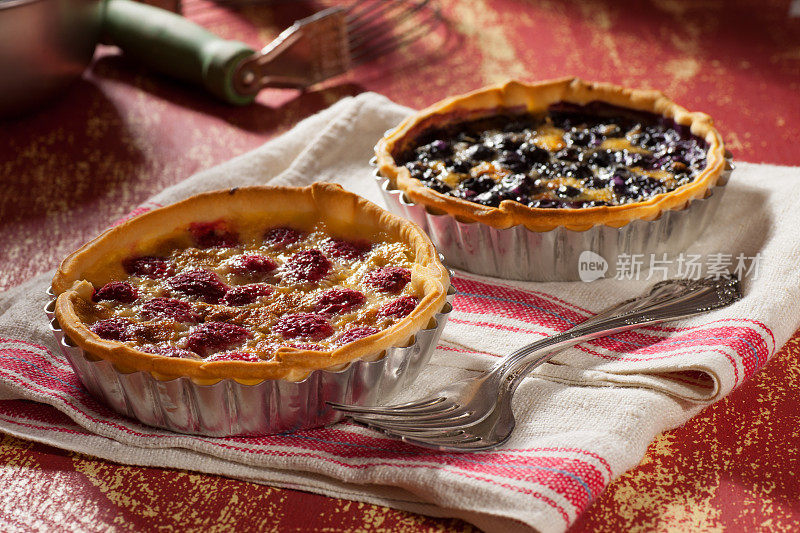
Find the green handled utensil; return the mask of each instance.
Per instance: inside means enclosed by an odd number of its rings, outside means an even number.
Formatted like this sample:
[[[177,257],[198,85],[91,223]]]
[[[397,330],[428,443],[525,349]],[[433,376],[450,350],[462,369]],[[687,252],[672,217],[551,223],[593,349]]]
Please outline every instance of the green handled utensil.
[[[129,0],[106,0],[101,30],[101,40],[119,46],[126,55],[151,68],[181,80],[203,86],[220,99],[235,105],[244,105],[253,101],[255,94],[242,94],[235,89],[233,82],[237,68],[244,59],[254,56],[257,52],[243,42],[224,39],[179,15],[159,8]]]
[[[437,8],[424,9],[430,0],[357,0],[345,8],[330,8],[296,22],[259,52],[242,42],[223,39],[175,13],[129,0],[0,0],[0,117],[21,115],[62,91],[67,84],[79,76],[91,59],[97,40],[119,46],[125,54],[157,71],[203,87],[225,102],[236,105],[251,103],[261,88],[274,87],[302,89],[343,73],[353,66],[373,59],[432,32],[441,21]]]
[[[102,34],[112,43],[117,45],[127,54],[156,70],[205,87],[213,94],[230,104],[243,105],[252,102],[259,89],[273,87],[302,89],[343,73],[355,65],[366,62],[430,33],[441,20],[438,9],[425,9],[430,0],[358,0],[346,8],[332,7],[296,22],[260,51],[256,52],[242,42],[225,40],[173,13],[129,0],[106,0]]]

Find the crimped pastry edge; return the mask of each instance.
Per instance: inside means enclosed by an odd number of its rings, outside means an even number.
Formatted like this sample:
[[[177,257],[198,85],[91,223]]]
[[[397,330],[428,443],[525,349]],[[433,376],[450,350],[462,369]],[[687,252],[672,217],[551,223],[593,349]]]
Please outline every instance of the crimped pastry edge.
[[[714,186],[724,170],[725,160],[724,144],[709,115],[699,112],[691,112],[675,103],[658,91],[626,88],[608,83],[589,82],[570,77],[528,84],[514,80],[445,99],[413,115],[391,130],[379,141],[375,148],[378,171],[413,201],[424,205],[436,213],[447,213],[462,221],[478,222],[500,229],[521,225],[532,231],[545,232],[560,226],[570,230],[583,231],[598,225],[621,227],[633,220],[655,220],[665,210],[683,209],[694,199],[703,198],[710,187]],[[692,182],[667,193],[662,193],[642,202],[617,206],[602,206],[579,209],[554,209],[532,208],[510,200],[502,201],[499,207],[485,206],[436,192],[410,176],[409,170],[395,164],[393,154],[396,148],[412,141],[421,130],[468,117],[490,116],[499,109],[523,109],[530,112],[543,111],[552,103],[567,102],[582,105],[598,100],[614,105],[640,111],[647,111],[672,119],[678,124],[689,126],[692,133],[704,139],[707,144],[707,166]]]
[[[92,356],[110,361],[123,372],[146,371],[163,380],[186,376],[199,383],[209,383],[228,378],[250,385],[268,379],[302,380],[310,371],[335,367],[357,359],[377,357],[389,347],[404,345],[418,331],[425,327],[445,303],[449,284],[449,273],[442,264],[431,241],[416,224],[391,214],[374,204],[331,183],[316,183],[303,188],[262,186],[237,188],[202,193],[171,205],[142,214],[106,231],[64,259],[53,278],[52,289],[56,297],[55,312],[57,320],[70,339]],[[108,281],[121,272],[121,259],[135,253],[142,253],[154,242],[170,234],[183,234],[189,223],[220,219],[252,220],[261,216],[270,218],[269,226],[292,222],[292,216],[303,219],[305,226],[317,221],[326,222],[337,237],[352,236],[355,228],[368,226],[411,245],[415,256],[411,283],[420,289],[421,300],[412,313],[391,327],[331,351],[311,351],[284,347],[277,352],[275,360],[258,362],[228,361],[209,362],[174,358],[142,352],[119,342],[101,339],[84,325],[75,309],[75,299],[90,295],[91,285]],[[90,280],[83,279],[88,271]]]

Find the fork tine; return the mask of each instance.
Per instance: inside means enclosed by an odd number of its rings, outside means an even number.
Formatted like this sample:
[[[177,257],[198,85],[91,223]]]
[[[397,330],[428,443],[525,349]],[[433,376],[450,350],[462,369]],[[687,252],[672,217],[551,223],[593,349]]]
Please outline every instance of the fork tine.
[[[499,445],[492,442],[488,443],[480,437],[472,436],[468,439],[464,439],[459,441],[429,441],[425,439],[420,440],[406,437],[400,437],[401,440],[413,445],[445,452],[472,452],[490,450],[497,447]]]
[[[380,56],[385,55],[392,51],[421,37],[432,32],[442,20],[437,12],[430,15],[409,31],[401,35],[393,35],[386,37],[382,37],[377,44],[373,43],[370,47],[360,46],[355,50],[352,50],[351,60],[354,65],[358,65],[372,60]]]
[[[381,424],[376,424],[364,419],[352,418],[356,422],[366,426],[415,445],[440,449],[449,449],[457,451],[459,449],[482,449],[477,443],[483,441],[482,437],[469,432],[462,428],[458,428],[436,431],[432,430],[424,434],[388,427]],[[487,449],[496,446],[492,444],[482,447]]]
[[[365,407],[344,405],[332,403],[328,404],[336,409],[349,414],[355,414],[365,416],[371,416],[386,417],[385,420],[398,420],[407,417],[412,417],[416,419],[419,417],[425,417],[431,415],[437,415],[449,412],[457,408],[457,405],[450,403],[444,405],[440,402],[430,406],[411,409],[398,409],[382,407]]]
[[[387,414],[403,412],[412,412],[423,411],[435,407],[439,409],[445,406],[437,407],[447,399],[440,396],[441,397],[429,398],[407,403],[382,406],[365,406],[342,404],[335,402],[328,402],[328,404],[337,409],[349,412],[361,412],[379,414]]]
[[[407,2],[391,1],[383,1],[377,0],[370,6],[353,16],[349,9],[349,14],[346,19],[347,29],[350,34],[357,32],[362,28],[379,19],[384,15],[398,8],[407,6]],[[361,5],[366,4],[363,1]]]
[[[403,9],[397,13],[389,14],[392,10],[388,9],[379,15],[387,15],[381,19],[378,23],[370,25],[369,24],[380,17],[376,15],[363,23],[356,25],[352,25],[348,22],[348,33],[350,46],[351,50],[381,35],[384,35],[390,32],[392,28],[397,28],[410,17],[422,9],[428,4],[429,0],[422,0],[419,2],[410,4],[401,2],[395,2],[393,7]]]
[[[398,435],[403,441],[413,444],[434,447],[438,449],[450,447],[452,449],[456,449],[466,447],[466,445],[477,443],[483,440],[481,437],[470,433],[461,433],[451,436],[447,435],[443,435],[439,437],[434,437],[418,438],[414,436]]]
[[[484,417],[474,417],[474,412],[471,411],[452,414],[456,407],[444,411],[421,415],[413,414],[396,416],[392,415],[351,413],[366,420],[370,420],[378,424],[396,427],[400,429],[405,429],[414,430],[418,429],[423,430],[430,428],[443,428],[460,427],[474,424],[480,421]]]
[[[370,424],[375,427],[379,427],[387,431],[399,431],[420,437],[427,437],[439,435],[443,432],[461,430],[474,426],[481,421],[469,418],[468,415],[462,417],[444,420],[445,421],[430,421],[430,423],[405,423],[401,421],[395,421],[377,420],[368,416],[357,416],[360,422]]]
[[[417,442],[435,445],[439,447],[454,446],[462,447],[465,445],[479,442],[483,440],[480,436],[465,434],[457,439],[403,439],[409,442],[417,441]]]
[[[348,23],[354,22],[358,20],[373,11],[377,8],[382,6],[384,4],[379,0],[357,0],[354,4],[346,8],[348,13],[345,20]]]
[[[388,408],[393,408],[402,409],[409,408],[422,407],[439,403],[445,401],[445,397],[437,396],[438,397],[423,399],[415,401],[397,404],[393,404],[388,406],[382,406]]]
[[[401,429],[385,426],[379,423],[375,423],[367,419],[362,419],[357,417],[353,417],[354,421],[372,428],[397,437],[407,437],[422,440],[422,437],[418,434]],[[423,440],[453,439],[465,434],[464,429],[448,429],[436,432],[431,431]]]

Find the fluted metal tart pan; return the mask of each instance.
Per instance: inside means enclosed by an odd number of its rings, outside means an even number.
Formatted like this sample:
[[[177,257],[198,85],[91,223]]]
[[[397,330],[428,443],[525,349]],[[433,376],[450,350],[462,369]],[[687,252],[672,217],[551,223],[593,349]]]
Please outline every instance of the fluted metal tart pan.
[[[586,260],[585,252],[591,251],[607,263],[606,277],[613,277],[621,256],[641,255],[647,265],[651,254],[661,255],[681,252],[696,240],[714,216],[733,168],[732,155],[726,152],[724,169],[715,186],[709,188],[704,198],[692,200],[681,209],[663,211],[656,220],[634,220],[618,228],[602,225],[598,225],[584,231],[574,231],[561,226],[545,232],[532,231],[521,225],[500,229],[476,222],[464,222],[449,214],[434,213],[422,205],[409,200],[403,191],[392,188],[390,180],[375,170],[374,175],[389,211],[417,223],[429,236],[448,266],[478,274],[507,279],[531,281],[572,281],[581,279],[579,270],[580,262]]]
[[[119,413],[147,425],[182,433],[208,436],[265,435],[294,431],[333,424],[343,417],[341,413],[330,408],[327,402],[364,405],[377,403],[410,384],[428,362],[436,346],[452,308],[451,303],[455,290],[450,286],[446,303],[425,328],[415,333],[406,346],[392,347],[373,357],[352,361],[341,368],[316,370],[300,381],[266,380],[254,385],[246,385],[232,379],[223,379],[212,385],[199,384],[187,377],[161,381],[146,371],[122,372],[111,362],[93,357],[72,342],[59,325],[54,312],[55,296],[50,292],[51,300],[45,309],[53,333],[63,354],[72,366],[77,376],[90,393]]]

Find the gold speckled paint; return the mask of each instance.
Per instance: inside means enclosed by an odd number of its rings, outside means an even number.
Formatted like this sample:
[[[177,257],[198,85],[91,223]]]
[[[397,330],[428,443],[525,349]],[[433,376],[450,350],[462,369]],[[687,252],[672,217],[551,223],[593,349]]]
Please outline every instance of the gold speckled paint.
[[[439,0],[451,24],[425,41],[304,93],[280,90],[263,91],[254,106],[231,109],[200,92],[162,79],[120,57],[115,48],[100,46],[92,67],[55,102],[30,116],[0,124],[0,287],[9,288],[55,267],[60,259],[158,191],[191,175],[256,147],[333,102],[365,90],[380,92],[400,103],[417,108],[509,77],[536,80],[572,75],[633,86],[659,88],[684,107],[710,113],[738,160],[799,165],[797,141],[800,136],[800,19],[787,18],[788,2],[657,0],[650,2],[595,0],[577,3],[535,0]],[[800,417],[800,344],[796,336],[757,376],[683,426],[659,437],[651,446],[642,464],[614,482],[577,523],[571,531],[796,531],[800,518]],[[0,524],[21,531],[207,531],[211,530],[460,532],[472,530],[467,524],[291,490],[281,490],[219,477],[155,468],[127,467],[5,437],[0,442]],[[279,3],[279,9],[257,4],[238,11],[203,0],[183,1],[183,13],[220,34],[258,46],[300,16],[308,15],[311,3]]]

